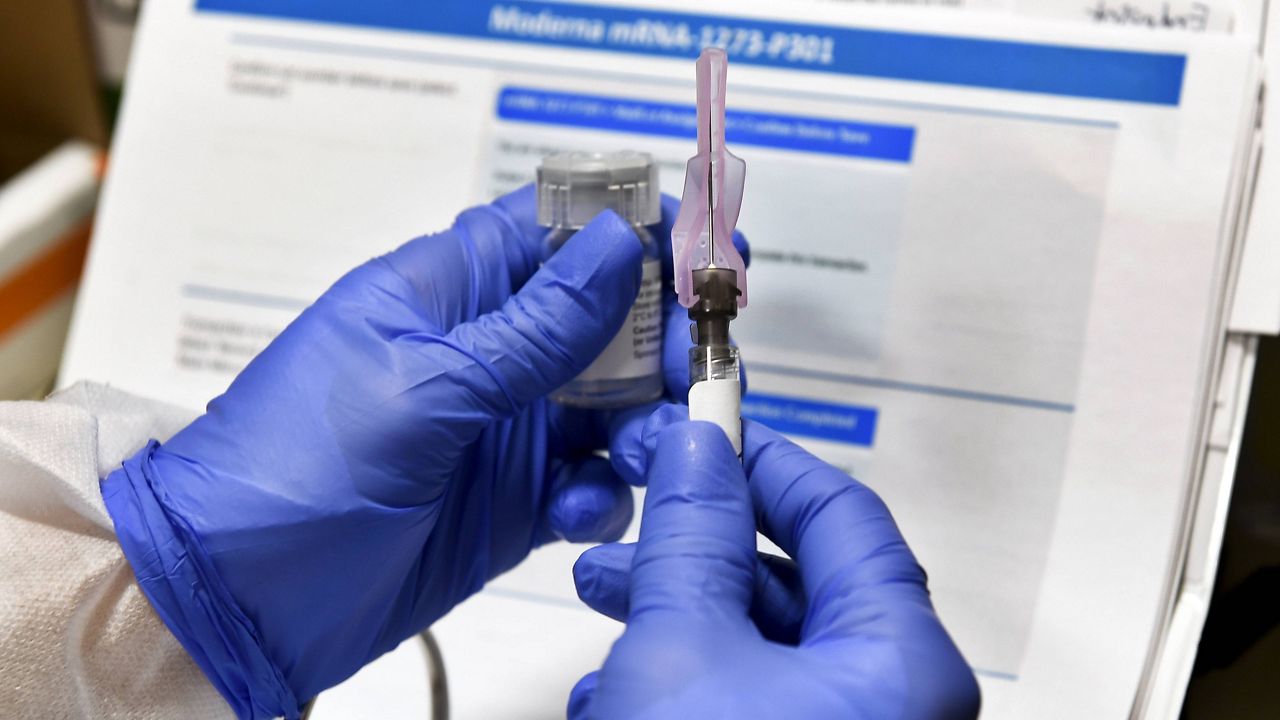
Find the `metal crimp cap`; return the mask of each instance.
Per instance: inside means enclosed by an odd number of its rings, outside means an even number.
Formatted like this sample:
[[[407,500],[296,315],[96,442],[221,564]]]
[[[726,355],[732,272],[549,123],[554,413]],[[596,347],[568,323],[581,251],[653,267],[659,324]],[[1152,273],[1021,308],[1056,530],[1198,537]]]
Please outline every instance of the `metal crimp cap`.
[[[661,203],[657,167],[650,154],[634,151],[620,151],[607,153],[573,152],[559,153],[545,157],[537,171],[538,222],[542,227],[580,229],[590,222],[598,213],[606,209],[612,210],[632,225],[651,225],[661,221]]]

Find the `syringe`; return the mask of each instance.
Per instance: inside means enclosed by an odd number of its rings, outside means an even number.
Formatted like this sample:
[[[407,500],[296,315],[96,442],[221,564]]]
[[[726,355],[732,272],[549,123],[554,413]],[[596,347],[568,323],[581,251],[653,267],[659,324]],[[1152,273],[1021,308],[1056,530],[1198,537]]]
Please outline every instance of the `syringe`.
[[[688,161],[682,202],[672,230],[676,290],[681,304],[689,309],[694,347],[690,352],[690,419],[715,422],[725,431],[737,452],[741,454],[741,392],[738,349],[729,343],[729,324],[747,303],[745,266],[732,241],[741,206],[746,163],[725,148],[725,95],[728,57],[722,49],[710,48],[703,51],[696,64],[697,92],[698,153]]]

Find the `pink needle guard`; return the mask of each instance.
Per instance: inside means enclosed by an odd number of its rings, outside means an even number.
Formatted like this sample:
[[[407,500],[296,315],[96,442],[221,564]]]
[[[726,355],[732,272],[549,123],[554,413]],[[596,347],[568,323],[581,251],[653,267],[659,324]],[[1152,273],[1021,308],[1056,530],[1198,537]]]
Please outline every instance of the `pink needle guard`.
[[[696,63],[697,107],[697,154],[688,161],[681,205],[672,228],[675,288],[682,306],[690,307],[697,301],[693,286],[693,271],[711,267],[728,268],[736,271],[736,284],[741,294],[738,298],[738,308],[747,305],[747,289],[745,265],[732,240],[741,207],[746,169],[745,162],[728,151],[725,145],[725,99],[727,72],[727,54],[720,48],[708,48],[702,52]]]

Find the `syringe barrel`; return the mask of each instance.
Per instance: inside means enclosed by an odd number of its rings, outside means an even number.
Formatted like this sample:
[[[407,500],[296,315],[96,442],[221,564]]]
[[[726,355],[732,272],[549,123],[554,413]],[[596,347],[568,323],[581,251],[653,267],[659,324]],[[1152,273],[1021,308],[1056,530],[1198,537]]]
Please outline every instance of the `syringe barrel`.
[[[690,419],[713,422],[722,428],[737,453],[741,454],[740,396],[741,392],[739,350],[729,342],[729,324],[737,315],[737,273],[727,268],[705,268],[693,272],[697,301],[689,308],[694,346],[690,351],[690,388],[689,397]]]
[[[741,404],[741,387],[738,349],[734,346],[717,344],[694,347],[690,352],[691,382],[689,393],[689,416],[691,420],[711,422],[721,427],[737,455],[742,455]]]
[[[690,385],[709,380],[739,380],[740,364],[738,348],[729,344],[698,345],[689,350],[690,366]]]
[[[705,268],[693,272],[694,286],[698,300],[688,309],[688,316],[693,323],[692,336],[695,346],[690,352],[690,378],[691,384],[710,379],[738,379],[738,349],[729,344],[729,324],[738,314],[737,299],[739,292],[736,285],[737,275],[735,271],[725,268]]]

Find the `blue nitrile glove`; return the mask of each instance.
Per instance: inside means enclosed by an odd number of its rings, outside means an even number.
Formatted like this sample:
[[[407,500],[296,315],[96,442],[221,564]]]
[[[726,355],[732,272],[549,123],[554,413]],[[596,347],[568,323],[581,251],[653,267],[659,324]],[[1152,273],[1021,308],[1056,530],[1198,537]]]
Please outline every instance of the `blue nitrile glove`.
[[[299,704],[345,678],[438,618],[543,543],[559,537],[577,541],[617,539],[633,513],[629,488],[594,451],[607,445],[612,414],[565,409],[543,397],[584,369],[618,331],[639,289],[642,249],[628,224],[605,212],[540,267],[545,230],[536,226],[534,192],[527,187],[488,206],[465,211],[450,230],[416,240],[344,276],[280,335],[195,422],[163,445],[151,444],[103,482],[103,493],[125,552],[152,605],[241,717],[296,716]],[[673,326],[672,344],[689,343],[686,328]]]
[[[572,691],[569,718],[970,718],[976,716],[980,699],[975,677],[939,621],[930,603],[925,577],[881,500],[870,490],[761,425],[744,422],[744,456],[741,464],[721,430],[707,423],[674,422],[688,415],[670,406],[660,411],[632,441],[648,449],[646,467],[648,484],[639,542],[634,546],[607,545],[585,552],[574,571],[580,593],[589,604],[611,614],[626,613],[627,628],[600,670],[585,677]],[[762,568],[755,549],[756,518],[762,531],[796,559],[797,576],[786,561]]]

